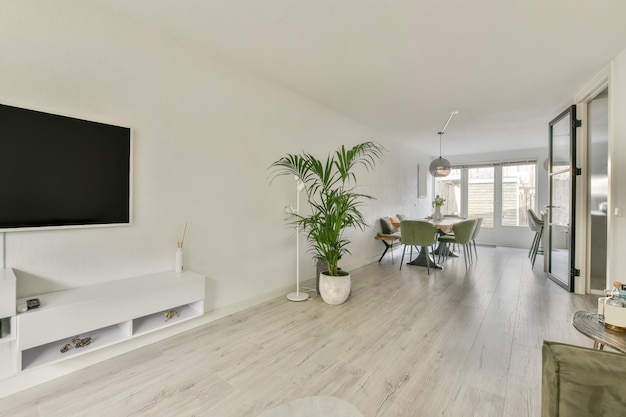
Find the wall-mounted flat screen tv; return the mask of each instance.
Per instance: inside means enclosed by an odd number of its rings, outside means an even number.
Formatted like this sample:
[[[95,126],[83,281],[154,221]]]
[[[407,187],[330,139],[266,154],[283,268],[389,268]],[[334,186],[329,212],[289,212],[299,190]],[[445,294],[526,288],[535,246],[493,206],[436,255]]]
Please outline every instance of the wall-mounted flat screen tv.
[[[0,232],[23,230],[39,230],[43,228],[57,228],[126,225],[131,223],[132,144],[130,128],[95,122],[0,104]]]

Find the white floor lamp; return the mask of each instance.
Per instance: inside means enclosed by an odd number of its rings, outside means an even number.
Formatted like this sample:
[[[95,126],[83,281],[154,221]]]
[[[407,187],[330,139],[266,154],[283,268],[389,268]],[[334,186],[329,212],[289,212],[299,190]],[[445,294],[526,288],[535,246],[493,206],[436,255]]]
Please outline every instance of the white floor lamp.
[[[306,301],[309,297],[308,293],[304,292],[300,292],[299,277],[300,272],[299,259],[299,240],[300,228],[298,224],[296,224],[296,292],[289,293],[286,298],[291,301]],[[296,185],[296,209],[290,208],[291,213],[299,214],[300,204],[300,198],[299,196],[301,191],[304,190],[304,183],[295,175]]]

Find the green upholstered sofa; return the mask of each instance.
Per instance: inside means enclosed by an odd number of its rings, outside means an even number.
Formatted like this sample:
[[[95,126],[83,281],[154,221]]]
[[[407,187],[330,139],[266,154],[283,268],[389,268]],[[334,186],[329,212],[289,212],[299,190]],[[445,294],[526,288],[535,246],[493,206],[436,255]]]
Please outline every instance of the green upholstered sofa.
[[[612,352],[597,350],[553,342],[546,341],[543,346],[542,357],[543,361],[541,417],[609,417],[626,416],[626,355]]]

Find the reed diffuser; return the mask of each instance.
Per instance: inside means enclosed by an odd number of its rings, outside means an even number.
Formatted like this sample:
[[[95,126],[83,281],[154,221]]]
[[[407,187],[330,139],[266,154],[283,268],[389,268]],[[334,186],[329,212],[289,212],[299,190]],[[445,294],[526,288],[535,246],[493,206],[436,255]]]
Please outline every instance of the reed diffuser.
[[[187,223],[185,222],[181,235],[179,235],[178,230],[175,223],[173,224],[177,243],[177,248],[175,260],[175,272],[182,272],[184,268],[184,258],[183,249],[185,236],[187,227]]]

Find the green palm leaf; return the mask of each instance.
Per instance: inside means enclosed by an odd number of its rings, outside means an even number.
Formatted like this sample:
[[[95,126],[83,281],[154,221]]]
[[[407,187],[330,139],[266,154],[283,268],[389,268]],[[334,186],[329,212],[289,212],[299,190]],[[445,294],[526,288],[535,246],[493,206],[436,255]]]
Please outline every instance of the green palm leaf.
[[[357,166],[364,166],[368,171],[373,169],[377,160],[382,159],[385,149],[380,145],[372,141],[359,144],[348,150],[343,145],[333,154],[329,154],[323,161],[308,153],[296,154],[288,154],[271,164],[270,183],[279,176],[290,175],[297,176],[305,185],[305,190],[311,214],[305,215],[298,213],[293,214],[294,223],[305,231],[310,250],[316,257],[325,260],[330,275],[338,276],[338,263],[342,256],[350,253],[348,249],[350,241],[342,235],[346,228],[357,228],[362,230],[368,226],[359,209],[365,200],[373,199],[372,196],[356,192],[357,179],[354,170]]]

